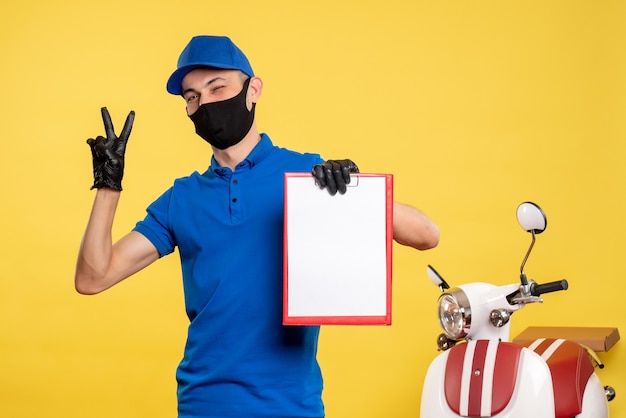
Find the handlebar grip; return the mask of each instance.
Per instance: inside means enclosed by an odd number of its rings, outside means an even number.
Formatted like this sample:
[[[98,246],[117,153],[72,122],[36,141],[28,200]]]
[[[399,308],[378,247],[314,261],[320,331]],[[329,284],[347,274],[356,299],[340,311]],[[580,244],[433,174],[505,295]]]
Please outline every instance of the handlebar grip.
[[[543,294],[557,291],[566,290],[568,289],[568,284],[567,280],[563,279],[564,280],[556,281],[544,284],[536,284],[531,287],[531,294],[534,296],[539,296]]]

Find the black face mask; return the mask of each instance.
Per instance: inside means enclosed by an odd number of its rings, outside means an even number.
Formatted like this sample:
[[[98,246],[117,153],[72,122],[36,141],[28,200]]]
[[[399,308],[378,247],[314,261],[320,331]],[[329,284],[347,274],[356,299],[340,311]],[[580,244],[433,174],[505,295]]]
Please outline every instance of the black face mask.
[[[250,81],[249,77],[244,83],[243,87],[240,93],[229,99],[217,102],[203,104],[193,114],[189,116],[195,126],[197,134],[218,149],[223,150],[240,142],[251,129],[254,119],[255,103],[252,104],[252,109],[248,110],[246,104],[246,95]]]

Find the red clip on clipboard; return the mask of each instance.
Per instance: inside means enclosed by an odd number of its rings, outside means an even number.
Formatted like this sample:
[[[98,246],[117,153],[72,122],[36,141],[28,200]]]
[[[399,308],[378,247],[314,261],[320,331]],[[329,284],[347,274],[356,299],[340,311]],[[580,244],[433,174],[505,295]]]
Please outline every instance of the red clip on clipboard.
[[[391,325],[391,298],[393,217],[393,176],[389,174],[353,174],[346,194],[332,196],[325,190],[318,187],[310,173],[285,173],[284,260],[284,288],[283,325]]]

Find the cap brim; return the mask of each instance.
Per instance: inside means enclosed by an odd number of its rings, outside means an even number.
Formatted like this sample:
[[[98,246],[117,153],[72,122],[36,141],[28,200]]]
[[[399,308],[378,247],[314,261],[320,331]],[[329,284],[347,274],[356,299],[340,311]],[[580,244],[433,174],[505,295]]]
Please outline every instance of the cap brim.
[[[169,93],[175,95],[182,95],[182,81],[188,73],[198,68],[213,68],[229,70],[235,70],[242,71],[250,77],[255,75],[250,71],[244,71],[244,69],[228,67],[218,63],[192,63],[179,68],[173,72],[167,82],[166,88]]]
[[[175,95],[182,95],[182,81],[187,74],[195,69],[202,67],[207,67],[207,65],[191,64],[180,68],[173,72],[169,79],[168,79],[166,88],[169,93]]]

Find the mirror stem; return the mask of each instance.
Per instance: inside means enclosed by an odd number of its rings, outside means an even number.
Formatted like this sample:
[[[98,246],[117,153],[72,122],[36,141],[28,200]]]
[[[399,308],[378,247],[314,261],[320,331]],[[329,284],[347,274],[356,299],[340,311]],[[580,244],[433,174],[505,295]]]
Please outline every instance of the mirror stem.
[[[529,248],[524,258],[520,268],[520,276],[521,284],[525,286],[525,285],[529,284],[528,283],[526,276],[524,272],[524,268],[530,254],[534,246],[535,242],[535,231],[531,229],[530,233],[531,231],[532,240]]]

